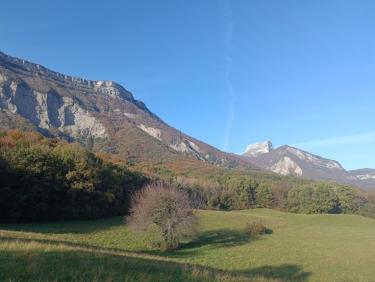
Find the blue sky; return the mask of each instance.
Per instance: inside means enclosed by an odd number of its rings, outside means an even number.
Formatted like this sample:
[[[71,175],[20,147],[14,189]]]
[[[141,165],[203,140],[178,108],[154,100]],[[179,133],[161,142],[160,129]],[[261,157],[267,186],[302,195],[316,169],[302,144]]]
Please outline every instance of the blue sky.
[[[271,139],[275,146],[290,144],[339,161],[347,168],[375,167],[375,16],[375,1],[355,0],[263,0],[222,0],[99,1],[45,0],[25,1],[13,0],[3,2],[0,23],[1,51],[36,62],[64,73],[91,79],[105,79],[117,81],[133,92],[136,98],[145,102],[151,110],[171,125],[199,139],[230,152],[242,152],[249,143]]]

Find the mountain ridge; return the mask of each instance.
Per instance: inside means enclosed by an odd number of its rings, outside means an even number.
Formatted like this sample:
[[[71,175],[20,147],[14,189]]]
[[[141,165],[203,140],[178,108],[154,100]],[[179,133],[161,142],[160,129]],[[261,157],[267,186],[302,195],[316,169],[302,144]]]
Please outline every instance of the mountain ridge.
[[[149,110],[143,102],[135,99],[132,93],[116,82],[99,80],[90,80],[62,74],[51,70],[41,65],[7,55],[1,52],[0,57],[0,126],[7,128],[18,128],[30,130],[37,130],[47,136],[57,137],[72,140],[79,141],[96,149],[118,154],[125,159],[151,160],[156,162],[178,158],[182,155],[217,165],[228,167],[234,167],[238,166],[251,167],[251,162],[237,155],[223,152],[170,126]]]
[[[363,169],[351,171],[345,170],[341,164],[337,161],[322,157],[292,146],[285,145],[274,148],[271,141],[265,141],[267,142],[256,143],[247,147],[243,156],[247,158],[255,165],[267,170],[283,175],[302,177],[314,180],[333,181],[344,184],[353,185],[365,188],[375,188],[375,169]]]
[[[56,137],[70,141],[78,141],[97,151],[102,151],[117,155],[127,162],[143,161],[157,163],[186,158],[206,162],[214,165],[231,168],[237,167],[269,170],[278,174],[304,177],[315,180],[325,180],[364,187],[375,187],[375,171],[356,171],[350,172],[343,169],[339,163],[287,145],[276,148],[268,141],[249,146],[243,156],[221,151],[170,126],[147,108],[143,102],[135,99],[132,93],[118,83],[108,80],[90,80],[62,74],[35,63],[10,56],[0,52],[0,127],[27,130],[36,130],[49,137]]]

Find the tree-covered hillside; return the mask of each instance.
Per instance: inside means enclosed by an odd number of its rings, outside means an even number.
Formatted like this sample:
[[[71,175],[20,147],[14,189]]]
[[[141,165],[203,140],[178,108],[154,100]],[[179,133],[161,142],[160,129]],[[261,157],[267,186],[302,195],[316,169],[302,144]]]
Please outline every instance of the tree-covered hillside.
[[[94,218],[125,214],[128,209],[128,202],[131,192],[145,184],[146,178],[140,174],[131,172],[123,166],[106,161],[80,145],[75,143],[71,144],[53,139],[47,139],[36,133],[26,133],[16,130],[9,130],[0,132],[0,222],[10,222],[45,220]]]

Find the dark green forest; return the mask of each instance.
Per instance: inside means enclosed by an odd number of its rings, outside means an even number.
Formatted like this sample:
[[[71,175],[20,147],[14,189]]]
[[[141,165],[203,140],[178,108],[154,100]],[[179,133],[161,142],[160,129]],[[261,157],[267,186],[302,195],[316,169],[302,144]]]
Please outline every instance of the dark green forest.
[[[128,211],[130,193],[143,185],[147,180],[142,174],[129,171],[123,166],[106,161],[80,145],[75,143],[71,144],[53,139],[47,139],[36,133],[25,133],[15,130],[10,131],[2,131],[0,138],[0,222],[16,222],[69,219],[91,219],[124,214]]]

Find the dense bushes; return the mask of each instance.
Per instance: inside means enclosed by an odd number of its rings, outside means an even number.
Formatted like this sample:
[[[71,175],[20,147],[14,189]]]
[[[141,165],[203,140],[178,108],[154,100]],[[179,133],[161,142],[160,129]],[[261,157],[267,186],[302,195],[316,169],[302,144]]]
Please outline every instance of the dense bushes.
[[[341,212],[339,199],[333,189],[327,185],[323,184],[318,185],[308,185],[295,188],[289,190],[287,200],[287,206],[288,210],[292,212],[309,213],[337,213]]]
[[[360,194],[360,192],[351,187],[333,184],[321,183],[317,183],[294,188],[289,190],[287,200],[287,208],[289,211],[303,213],[361,213],[368,203],[368,199]]]
[[[267,234],[271,234],[272,232],[272,230],[268,228],[262,223],[258,221],[254,221],[246,224],[244,231],[245,234],[251,237],[256,236]]]
[[[231,177],[225,176],[216,180],[204,181],[198,181],[191,178],[177,177],[172,183],[180,189],[188,192],[198,208],[219,209],[223,210],[242,209],[258,207],[272,208],[299,213],[345,213],[360,214],[375,217],[375,196],[352,187],[333,183],[329,183],[306,181],[299,183],[291,182],[289,186],[283,187],[278,187],[272,186],[272,182],[266,182],[251,176],[241,176]]]
[[[23,133],[19,131],[2,131],[0,138],[0,222],[10,222],[67,219],[81,219],[96,218],[127,213],[130,193],[144,184],[146,180],[142,175],[131,172],[122,167],[103,160],[81,146],[44,138],[35,133]]]
[[[287,190],[283,190],[281,191],[273,189],[265,183],[261,183],[257,182],[255,177],[237,176],[230,177],[226,176],[216,180],[204,181],[199,181],[192,178],[181,177],[177,177],[170,182],[171,185],[175,186],[184,191],[187,191],[196,207],[201,208],[228,210],[245,209],[258,207],[277,208],[281,209],[284,207],[285,197],[287,194]]]

